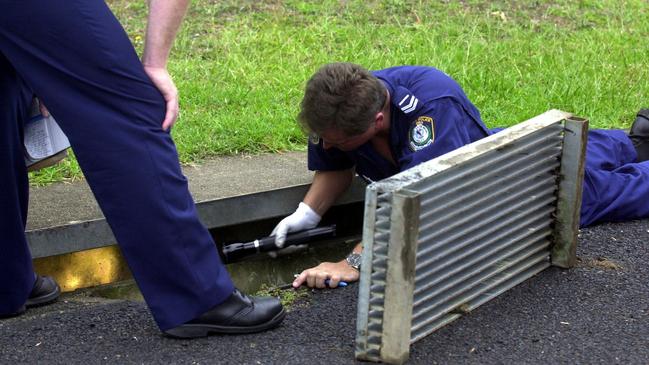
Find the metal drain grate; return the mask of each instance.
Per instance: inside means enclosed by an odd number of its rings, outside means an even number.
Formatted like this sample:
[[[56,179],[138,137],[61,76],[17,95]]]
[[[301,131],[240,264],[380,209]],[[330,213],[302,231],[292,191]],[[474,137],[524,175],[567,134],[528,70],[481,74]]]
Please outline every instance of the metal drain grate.
[[[565,267],[571,266],[576,245],[587,122],[562,111],[552,110],[525,122],[369,186],[367,190],[363,236],[363,261],[359,293],[356,347],[357,359],[400,363],[408,358],[409,345],[553,264]]]

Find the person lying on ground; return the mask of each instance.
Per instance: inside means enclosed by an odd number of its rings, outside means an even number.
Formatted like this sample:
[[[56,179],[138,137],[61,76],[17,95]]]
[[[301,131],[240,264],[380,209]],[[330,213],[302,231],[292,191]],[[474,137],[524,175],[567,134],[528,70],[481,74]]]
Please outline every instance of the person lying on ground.
[[[287,233],[315,227],[322,216],[350,185],[355,172],[367,182],[378,181],[495,133],[484,125],[478,110],[467,97],[457,82],[433,67],[413,66],[399,66],[371,72],[358,65],[347,63],[333,63],[324,66],[314,74],[307,83],[298,119],[302,126],[310,135],[308,147],[308,168],[315,171],[311,187],[294,213],[283,219],[272,232],[276,237],[276,245],[281,248]],[[589,130],[580,222],[582,227],[605,221],[622,221],[649,217],[649,143],[649,109],[642,109],[628,134],[620,130]],[[336,287],[341,280],[349,282],[358,280],[362,249],[359,243],[346,259],[336,262],[324,262],[299,274],[293,283],[294,288],[304,284],[316,288]]]

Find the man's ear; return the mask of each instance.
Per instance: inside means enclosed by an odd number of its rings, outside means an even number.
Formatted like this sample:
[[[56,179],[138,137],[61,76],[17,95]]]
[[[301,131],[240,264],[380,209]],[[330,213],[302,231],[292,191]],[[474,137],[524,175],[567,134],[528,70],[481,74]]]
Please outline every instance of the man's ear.
[[[382,112],[378,112],[375,117],[375,128],[378,130],[383,130],[385,127],[385,114],[381,111]]]

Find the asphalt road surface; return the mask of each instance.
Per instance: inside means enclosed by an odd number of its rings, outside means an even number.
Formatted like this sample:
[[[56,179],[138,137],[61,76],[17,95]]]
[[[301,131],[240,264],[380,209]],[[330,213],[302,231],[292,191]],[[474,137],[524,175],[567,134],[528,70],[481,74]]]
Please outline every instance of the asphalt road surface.
[[[601,225],[581,231],[578,267],[570,270],[551,268],[470,313],[413,345],[409,364],[507,364],[604,363],[649,364],[649,220],[633,222]],[[324,364],[354,364],[354,346],[357,284],[334,290],[313,291],[294,305],[280,328],[265,333],[239,336],[216,336],[194,340],[176,340],[162,337],[143,303],[124,300],[110,300],[77,294],[64,295],[56,304],[31,310],[21,317],[0,321],[0,364],[28,363],[67,364],[123,363]]]

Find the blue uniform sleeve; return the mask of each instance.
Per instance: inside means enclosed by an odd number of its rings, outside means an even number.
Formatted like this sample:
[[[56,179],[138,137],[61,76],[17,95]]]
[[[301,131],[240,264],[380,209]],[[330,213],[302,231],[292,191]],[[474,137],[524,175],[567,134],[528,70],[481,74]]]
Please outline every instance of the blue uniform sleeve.
[[[411,122],[407,131],[406,143],[402,146],[401,157],[399,161],[400,172],[449,152],[486,136],[485,132],[481,127],[481,121],[477,121],[457,103],[449,98],[439,99],[423,108],[417,117]],[[427,138],[427,133],[430,133],[430,138]]]
[[[346,153],[335,148],[324,149],[322,145],[322,139],[315,143],[309,138],[308,147],[308,169],[312,171],[330,171],[343,170],[352,168],[355,164],[353,160]]]

